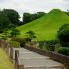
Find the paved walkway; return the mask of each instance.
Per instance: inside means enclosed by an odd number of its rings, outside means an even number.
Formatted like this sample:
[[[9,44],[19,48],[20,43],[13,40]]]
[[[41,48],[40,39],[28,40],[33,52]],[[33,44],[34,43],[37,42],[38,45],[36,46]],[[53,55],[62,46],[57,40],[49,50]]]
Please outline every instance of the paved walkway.
[[[34,52],[28,50],[23,48],[14,48],[14,52],[13,50],[14,56],[13,57],[15,60],[15,50],[19,50],[19,54],[20,64],[23,65],[24,65],[25,69],[64,69],[63,64],[60,63],[50,59],[50,57],[44,56]]]

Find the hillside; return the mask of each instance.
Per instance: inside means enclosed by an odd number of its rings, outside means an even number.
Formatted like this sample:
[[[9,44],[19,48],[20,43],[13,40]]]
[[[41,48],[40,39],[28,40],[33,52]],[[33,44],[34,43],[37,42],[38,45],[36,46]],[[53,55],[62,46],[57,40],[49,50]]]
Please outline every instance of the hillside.
[[[20,37],[25,37],[25,33],[31,30],[35,32],[37,36],[37,40],[51,40],[56,38],[56,35],[59,28],[60,27],[64,24],[69,23],[69,15],[68,17],[65,13],[58,9],[53,9],[53,10],[49,12],[49,13],[42,17],[34,21],[19,27],[17,28],[19,29],[21,33]]]

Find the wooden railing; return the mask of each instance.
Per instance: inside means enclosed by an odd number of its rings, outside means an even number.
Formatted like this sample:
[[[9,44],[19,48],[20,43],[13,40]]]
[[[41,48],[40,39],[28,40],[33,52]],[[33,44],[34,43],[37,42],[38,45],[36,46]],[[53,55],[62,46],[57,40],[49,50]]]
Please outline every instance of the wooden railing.
[[[24,69],[24,65],[21,65],[20,62],[19,55],[19,51],[17,49],[15,52],[15,61],[16,69]]]

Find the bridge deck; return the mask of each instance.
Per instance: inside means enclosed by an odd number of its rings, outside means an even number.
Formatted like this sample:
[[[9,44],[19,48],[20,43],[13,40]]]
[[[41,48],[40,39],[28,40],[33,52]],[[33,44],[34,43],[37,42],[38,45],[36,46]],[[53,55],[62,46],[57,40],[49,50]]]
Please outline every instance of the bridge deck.
[[[16,49],[15,47],[14,52],[15,54],[15,50],[19,50],[19,59],[20,65],[24,65],[25,69],[64,69],[64,68],[63,64],[62,64],[51,59],[49,58],[51,57],[41,55],[37,53],[33,52],[23,48],[19,49]]]

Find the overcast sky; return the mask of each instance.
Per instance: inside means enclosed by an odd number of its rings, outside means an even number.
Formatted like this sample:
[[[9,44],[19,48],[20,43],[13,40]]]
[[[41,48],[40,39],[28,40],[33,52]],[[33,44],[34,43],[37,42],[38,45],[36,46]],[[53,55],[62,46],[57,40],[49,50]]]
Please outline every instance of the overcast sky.
[[[4,9],[5,8],[10,9],[14,9],[18,11],[21,16],[22,16],[22,15],[24,12],[28,12],[32,13],[40,11],[49,12],[51,9],[56,8],[63,10],[67,11],[65,10],[69,9],[69,0],[0,0],[0,9]]]

